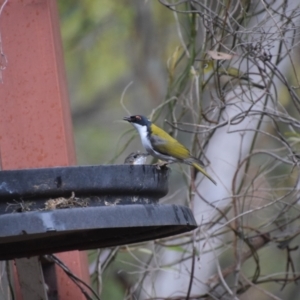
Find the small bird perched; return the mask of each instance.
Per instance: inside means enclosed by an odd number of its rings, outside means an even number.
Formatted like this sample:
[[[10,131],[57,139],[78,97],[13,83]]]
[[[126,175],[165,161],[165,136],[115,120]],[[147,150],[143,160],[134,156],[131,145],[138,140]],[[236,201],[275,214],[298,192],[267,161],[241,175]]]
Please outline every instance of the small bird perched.
[[[138,165],[145,164],[148,154],[142,153],[141,154],[138,150],[137,152],[133,152],[127,156],[124,162],[125,164]]]
[[[150,121],[144,116],[140,115],[135,115],[133,116],[125,117],[122,119],[131,123],[137,130],[140,136],[143,145],[147,152],[154,157],[155,157],[168,163],[174,163],[174,162],[187,164],[194,167],[208,178],[216,185],[216,181],[209,176],[206,172],[203,167],[203,163],[198,159],[192,156],[187,148],[172,137],[166,132],[162,129],[157,126]]]
[[[224,64],[218,64],[217,65],[216,60],[206,60],[203,64],[203,70],[205,79],[209,80],[208,79],[213,76],[214,71],[218,75],[220,79],[220,84],[223,90],[230,88],[232,88],[238,85],[251,86],[261,89],[265,89],[265,86],[256,83],[252,81],[250,77],[246,74],[241,72],[239,69],[229,66],[224,66]]]

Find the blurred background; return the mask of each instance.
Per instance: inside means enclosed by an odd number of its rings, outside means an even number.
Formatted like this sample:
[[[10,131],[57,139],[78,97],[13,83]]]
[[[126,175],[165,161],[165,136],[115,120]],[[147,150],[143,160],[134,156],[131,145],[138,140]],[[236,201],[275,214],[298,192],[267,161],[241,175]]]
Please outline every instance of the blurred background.
[[[298,237],[300,232],[298,200],[299,121],[299,6],[291,1],[216,1],[205,3],[201,1],[185,1],[177,2],[132,0],[122,1],[65,0],[58,1],[73,122],[78,165],[121,163],[130,152],[143,149],[137,134],[130,125],[121,119],[129,114],[142,114],[149,117],[182,142],[198,157],[204,161],[208,171],[218,182],[217,188],[200,176],[193,182],[188,166],[171,166],[170,193],[161,201],[190,205],[200,227],[193,235],[125,247],[91,251],[89,255],[93,287],[106,299],[298,299],[299,260]],[[232,87],[232,81],[221,83],[222,74],[219,67],[222,59],[226,63],[249,75],[248,83],[242,85],[240,78]],[[210,59],[215,63],[209,76],[204,69],[205,61]],[[263,85],[263,90],[250,85],[252,81]]]
[[[65,61],[67,70],[78,161],[81,164],[123,163],[125,154],[117,157],[129,137],[121,138],[132,127],[121,119],[129,113],[120,104],[121,100],[128,111],[132,114],[143,114],[149,116],[153,108],[162,102],[166,94],[168,77],[167,72],[168,59],[179,42],[176,31],[176,26],[172,13],[168,12],[166,8],[157,2],[131,1],[114,2],[110,1],[59,1],[59,6],[61,18],[61,28],[65,54]],[[129,145],[129,152],[137,147],[142,150],[137,138],[133,145]]]

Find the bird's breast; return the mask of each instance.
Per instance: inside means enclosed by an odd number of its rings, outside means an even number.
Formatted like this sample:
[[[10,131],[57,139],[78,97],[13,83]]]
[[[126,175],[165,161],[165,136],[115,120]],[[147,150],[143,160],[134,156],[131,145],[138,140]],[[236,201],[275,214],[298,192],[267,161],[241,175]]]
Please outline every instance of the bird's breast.
[[[144,148],[145,148],[148,153],[152,154],[153,150],[153,148],[149,139],[147,135],[146,137],[141,137],[142,144]]]

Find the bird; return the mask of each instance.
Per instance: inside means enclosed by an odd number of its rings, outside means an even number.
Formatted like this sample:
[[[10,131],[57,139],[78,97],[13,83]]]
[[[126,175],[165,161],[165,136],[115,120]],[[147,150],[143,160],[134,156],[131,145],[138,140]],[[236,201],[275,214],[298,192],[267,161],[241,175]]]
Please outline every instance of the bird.
[[[251,86],[261,89],[265,89],[265,86],[256,83],[252,81],[248,74],[243,73],[239,69],[229,66],[226,67],[224,64],[217,64],[216,65],[215,60],[205,60],[203,64],[203,68],[204,78],[208,81],[213,75],[215,71],[217,75],[218,75],[220,80],[220,84],[223,90],[231,89],[238,85]]]
[[[141,153],[138,151],[137,151],[129,154],[126,158],[124,162],[124,164],[139,165],[145,164],[146,162],[147,156],[148,158],[148,153]]]
[[[131,115],[133,116],[124,117],[123,120],[127,121],[133,125],[138,132],[140,136],[142,144],[148,154],[152,155],[152,156],[168,163],[182,163],[193,166],[195,168],[209,179],[216,185],[216,181],[206,172],[203,166],[203,162],[197,158],[193,157],[188,149],[178,141],[169,135],[169,134],[142,115]]]

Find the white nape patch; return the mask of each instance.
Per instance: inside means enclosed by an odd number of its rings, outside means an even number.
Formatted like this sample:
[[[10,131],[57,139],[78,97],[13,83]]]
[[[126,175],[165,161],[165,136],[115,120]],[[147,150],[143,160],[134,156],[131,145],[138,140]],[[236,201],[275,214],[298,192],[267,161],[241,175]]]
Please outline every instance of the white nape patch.
[[[132,123],[132,124],[137,130],[140,136],[142,144],[146,151],[151,154],[153,150],[150,142],[148,137],[148,133],[147,126],[145,125],[141,125],[136,123]]]

